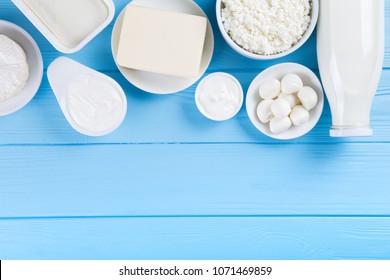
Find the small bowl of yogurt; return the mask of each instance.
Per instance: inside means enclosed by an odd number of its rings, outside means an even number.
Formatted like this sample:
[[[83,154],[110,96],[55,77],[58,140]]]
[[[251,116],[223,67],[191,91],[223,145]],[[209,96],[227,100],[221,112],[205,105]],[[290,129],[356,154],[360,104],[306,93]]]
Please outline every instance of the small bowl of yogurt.
[[[195,94],[195,99],[197,107],[202,114],[209,119],[215,121],[225,121],[234,117],[240,110],[242,106],[244,97],[243,90],[239,81],[233,76],[226,73],[218,72],[206,76],[198,85]]]
[[[235,51],[244,56],[252,59],[261,60],[268,60],[280,58],[290,54],[299,49],[309,38],[313,32],[317,23],[319,12],[319,4],[318,0],[294,0],[290,1],[278,0],[273,1],[263,0],[249,0],[245,1],[225,0],[216,0],[216,12],[218,25],[224,39]]]

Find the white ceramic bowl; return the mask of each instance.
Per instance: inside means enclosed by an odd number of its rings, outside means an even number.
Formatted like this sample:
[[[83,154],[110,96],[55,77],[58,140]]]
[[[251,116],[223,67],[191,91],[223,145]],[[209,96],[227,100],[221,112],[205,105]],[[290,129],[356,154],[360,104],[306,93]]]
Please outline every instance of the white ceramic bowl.
[[[0,102],[0,116],[8,115],[17,111],[29,103],[33,99],[39,88],[42,80],[43,72],[43,64],[41,52],[33,38],[22,28],[10,22],[0,20],[0,33],[8,37],[20,45],[26,53],[28,66],[29,66],[29,77],[25,86],[20,93],[4,101]]]
[[[319,0],[312,0],[311,22],[308,29],[303,36],[299,42],[294,45],[288,50],[284,52],[276,54],[270,55],[262,55],[250,52],[244,49],[240,46],[234,42],[225,29],[223,25],[221,14],[222,6],[223,5],[222,0],[216,0],[216,12],[218,25],[223,37],[228,44],[237,52],[242,55],[249,58],[257,60],[266,60],[277,59],[288,55],[294,52],[300,48],[309,38],[313,32],[316,26],[318,20],[319,12]]]
[[[202,79],[202,80],[198,85],[195,92],[195,101],[197,106],[199,110],[202,114],[203,115],[209,119],[215,121],[225,121],[230,119],[237,115],[238,113],[241,109],[243,104],[244,96],[242,87],[239,81],[233,76],[227,73],[220,72],[216,72],[216,73],[211,74]],[[237,87],[239,90],[239,101],[236,108],[235,109],[231,114],[223,117],[217,117],[207,112],[202,105],[200,101],[200,97],[202,93],[202,86],[203,88],[205,82],[211,78],[215,78],[213,77],[218,77],[230,79]]]
[[[311,131],[318,122],[322,114],[324,105],[324,95],[321,83],[317,76],[309,69],[303,65],[292,63],[283,63],[270,67],[258,75],[251,84],[248,90],[246,101],[246,107],[248,116],[255,127],[264,134],[272,138],[282,140],[289,140],[301,137]],[[264,82],[275,78],[281,80],[286,75],[291,73],[299,75],[303,79],[304,86],[310,86],[318,93],[318,104],[314,109],[310,111],[310,118],[308,122],[300,126],[293,126],[286,132],[279,134],[275,134],[270,131],[269,123],[265,124],[260,121],[257,115],[257,108],[260,102],[264,100],[259,96],[259,88]]]
[[[108,12],[107,18],[105,19],[103,23],[77,45],[71,47],[67,46],[60,41],[45,24],[26,4],[23,0],[11,0],[17,7],[33,24],[46,38],[57,50],[63,53],[74,53],[79,51],[108,26],[113,19],[115,15],[115,6],[113,0],[102,0],[105,4],[107,6]]]
[[[132,84],[143,91],[155,94],[170,94],[179,92],[191,86],[201,78],[207,69],[212,59],[214,48],[214,37],[212,27],[209,21],[208,22],[206,37],[199,75],[195,78],[184,78],[171,76],[126,68],[116,65],[124,77]],[[169,11],[184,13],[207,17],[203,10],[192,0],[133,0],[130,4],[138,5],[153,8]],[[117,54],[119,41],[124,15],[124,9],[119,15],[114,26],[112,36],[112,53],[115,61]]]

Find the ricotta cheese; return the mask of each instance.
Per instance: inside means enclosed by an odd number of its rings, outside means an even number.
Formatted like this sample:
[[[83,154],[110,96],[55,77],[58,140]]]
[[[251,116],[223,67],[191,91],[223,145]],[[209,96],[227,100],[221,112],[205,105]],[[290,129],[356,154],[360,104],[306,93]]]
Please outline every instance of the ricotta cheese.
[[[6,36],[1,34],[0,35],[0,102],[4,101],[20,93],[26,84],[29,76],[29,68],[27,62],[26,55],[23,49],[15,42]]]
[[[271,55],[281,53],[287,51],[301,39],[309,27],[311,20],[311,0],[222,0],[223,6],[221,13],[222,21],[225,29],[234,42],[246,50],[253,53],[263,55]]]

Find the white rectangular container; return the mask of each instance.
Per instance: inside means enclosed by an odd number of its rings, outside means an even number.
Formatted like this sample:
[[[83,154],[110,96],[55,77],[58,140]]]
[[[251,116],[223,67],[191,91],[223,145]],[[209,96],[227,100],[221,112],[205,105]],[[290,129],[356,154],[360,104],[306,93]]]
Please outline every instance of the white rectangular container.
[[[19,9],[34,25],[47,39],[57,50],[63,53],[74,53],[82,49],[86,45],[104,29],[108,26],[113,19],[115,14],[115,6],[112,0],[101,0],[106,4],[108,11],[107,17],[103,23],[99,26],[91,33],[82,40],[78,45],[73,47],[69,47],[63,44],[53,33],[34,12],[25,4],[23,0],[11,0]]]

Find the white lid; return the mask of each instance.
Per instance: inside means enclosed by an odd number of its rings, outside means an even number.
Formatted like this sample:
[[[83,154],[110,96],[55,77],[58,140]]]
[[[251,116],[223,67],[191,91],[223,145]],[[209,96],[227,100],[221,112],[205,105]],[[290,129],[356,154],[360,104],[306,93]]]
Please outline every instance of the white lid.
[[[23,0],[11,0],[18,8],[33,24],[46,38],[58,51],[69,54],[74,53],[82,49],[86,45],[104,29],[108,26],[113,19],[115,15],[115,6],[112,0],[101,0],[107,5],[108,13],[106,20],[95,30],[80,42],[81,43],[74,47],[69,47],[63,44],[50,30],[35,14],[24,2]]]

